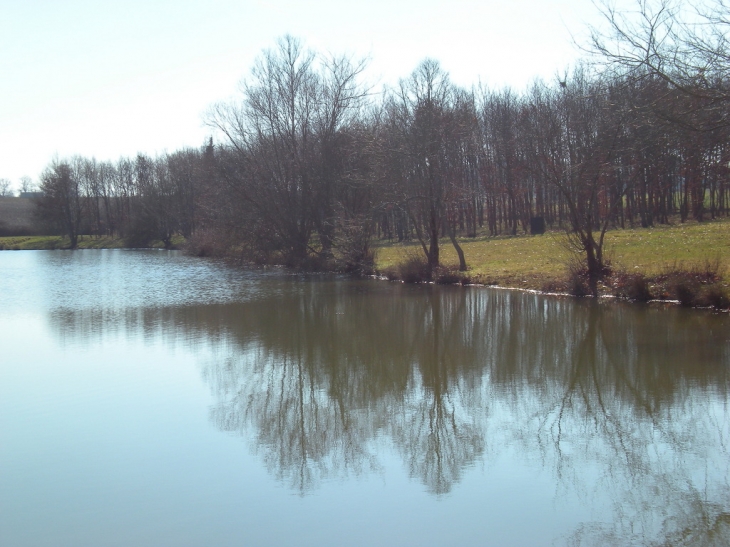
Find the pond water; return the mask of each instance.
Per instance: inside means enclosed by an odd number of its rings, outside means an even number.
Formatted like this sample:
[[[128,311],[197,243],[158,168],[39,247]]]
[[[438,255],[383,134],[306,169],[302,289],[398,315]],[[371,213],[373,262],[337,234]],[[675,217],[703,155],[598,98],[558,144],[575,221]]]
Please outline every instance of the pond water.
[[[289,275],[278,271],[248,272],[174,252],[106,250],[0,252],[0,546],[22,546],[457,545],[730,545],[730,317],[702,311],[566,299],[490,289],[403,285],[379,281]]]

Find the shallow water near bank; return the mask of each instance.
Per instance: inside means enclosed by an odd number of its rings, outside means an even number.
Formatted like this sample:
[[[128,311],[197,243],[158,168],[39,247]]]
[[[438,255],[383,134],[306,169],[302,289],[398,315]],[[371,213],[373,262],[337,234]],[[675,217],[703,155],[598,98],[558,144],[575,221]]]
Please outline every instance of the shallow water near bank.
[[[331,545],[724,545],[730,543],[730,321],[727,314],[559,298],[476,287],[413,286],[370,280],[244,271],[170,251],[89,250],[0,252],[0,546]]]

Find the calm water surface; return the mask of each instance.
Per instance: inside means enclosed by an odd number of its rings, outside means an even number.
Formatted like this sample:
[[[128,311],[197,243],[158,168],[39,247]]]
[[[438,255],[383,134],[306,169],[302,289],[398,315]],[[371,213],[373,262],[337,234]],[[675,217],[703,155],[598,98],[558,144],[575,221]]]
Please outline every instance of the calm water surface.
[[[472,545],[729,545],[730,539],[730,317],[698,311],[576,301],[479,288],[450,288],[242,271],[169,251],[28,251],[0,253],[0,545],[7,546]]]

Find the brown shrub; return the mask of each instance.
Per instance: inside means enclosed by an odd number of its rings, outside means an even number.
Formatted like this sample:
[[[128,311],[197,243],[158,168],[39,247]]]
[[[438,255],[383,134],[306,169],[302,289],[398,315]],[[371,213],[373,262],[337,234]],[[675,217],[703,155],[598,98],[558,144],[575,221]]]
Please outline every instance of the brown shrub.
[[[647,302],[654,297],[649,287],[649,281],[644,274],[638,273],[631,273],[622,272],[614,274],[613,285],[613,292],[615,296],[638,302]]]
[[[697,301],[697,291],[695,286],[682,279],[678,279],[670,285],[672,293],[675,299],[679,301],[680,305],[688,307],[694,306]]]
[[[722,281],[720,260],[706,260],[704,264],[687,266],[677,263],[665,269],[660,275],[656,276],[655,281],[660,288],[659,292],[662,297],[674,298],[682,305],[688,307],[692,306],[713,305],[705,303],[710,292],[714,293],[713,302],[721,295],[716,291],[709,291],[707,287],[713,287]]]
[[[471,278],[464,273],[459,271],[457,266],[447,267],[442,266],[435,271],[433,276],[437,284],[447,285],[448,284],[456,284],[463,285],[471,283]]]
[[[417,255],[410,255],[404,262],[399,264],[396,268],[399,279],[406,283],[419,283],[429,281],[432,279],[432,274],[431,269],[424,257]]]
[[[712,307],[718,310],[725,310],[730,309],[730,297],[728,294],[727,289],[720,285],[716,284],[709,287],[700,295],[699,301],[701,305]]]
[[[589,277],[587,268],[583,267],[580,261],[573,260],[568,263],[567,289],[570,294],[577,297],[583,297],[591,294],[589,283]]]
[[[186,240],[183,248],[186,253],[194,256],[203,257],[222,257],[228,255],[230,251],[230,243],[220,236],[217,231],[210,229],[199,230]]]

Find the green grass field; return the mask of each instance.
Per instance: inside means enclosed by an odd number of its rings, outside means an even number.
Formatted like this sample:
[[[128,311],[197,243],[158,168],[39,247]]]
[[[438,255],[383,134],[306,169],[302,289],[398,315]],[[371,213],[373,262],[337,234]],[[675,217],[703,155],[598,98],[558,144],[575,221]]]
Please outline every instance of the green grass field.
[[[12,237],[0,237],[0,250],[42,250],[67,249],[69,245],[69,239],[61,236],[16,236]],[[123,239],[116,237],[100,236],[80,236],[78,243],[78,249],[106,249],[123,248],[127,247]],[[150,248],[164,248],[163,243],[159,241],[152,244]],[[178,245],[183,243],[183,237],[173,238],[173,244]]]
[[[604,251],[609,258],[614,269],[643,273],[651,277],[669,269],[701,267],[709,261],[719,263],[721,273],[726,273],[730,264],[730,218],[705,222],[609,231],[606,236]],[[540,289],[552,280],[564,279],[571,256],[564,232],[553,232],[537,236],[482,237],[473,239],[460,239],[469,268],[468,275],[476,282],[514,287]],[[424,253],[417,243],[402,244],[378,243],[374,246],[376,253],[376,268],[381,271],[395,266],[407,257]],[[448,239],[443,239],[441,247],[441,263],[447,265],[458,265],[456,253]]]

